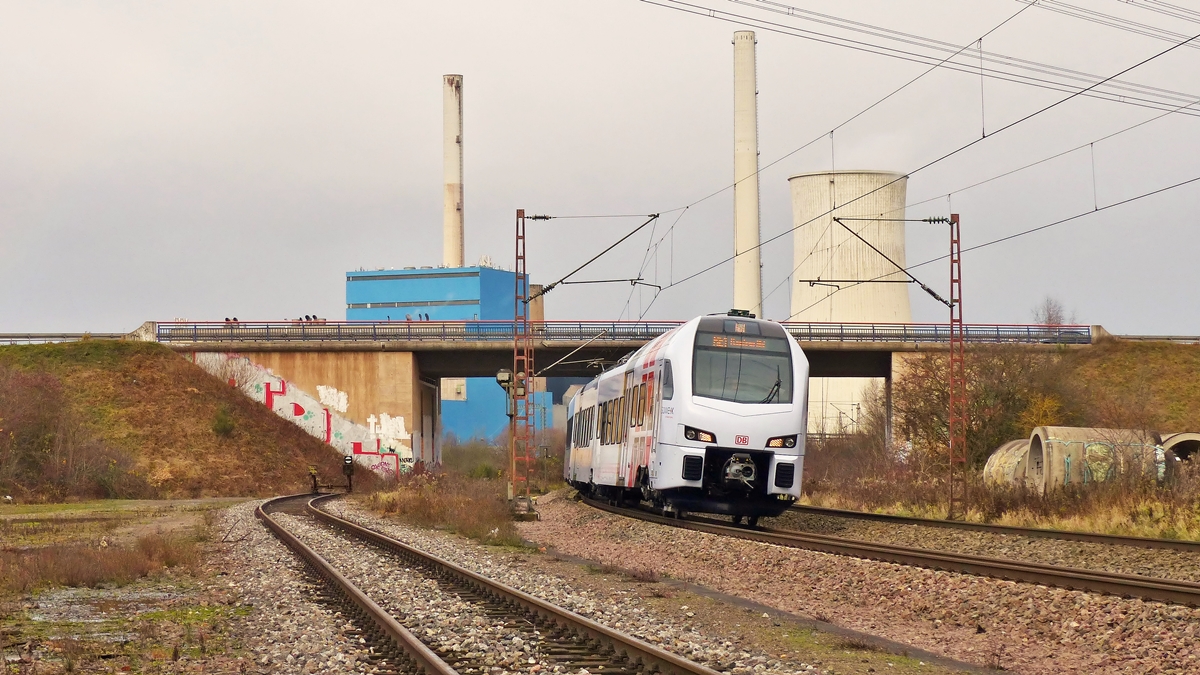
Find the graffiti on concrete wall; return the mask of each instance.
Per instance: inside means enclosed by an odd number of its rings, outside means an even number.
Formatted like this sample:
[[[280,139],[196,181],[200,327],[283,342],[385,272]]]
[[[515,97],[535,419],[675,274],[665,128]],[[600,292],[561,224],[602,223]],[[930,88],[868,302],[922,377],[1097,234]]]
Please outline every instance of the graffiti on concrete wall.
[[[348,397],[346,393],[340,391],[333,387],[318,385],[317,388],[319,398],[322,404],[340,413],[345,413],[348,406]]]
[[[193,361],[206,371],[238,388],[248,396],[346,455],[353,455],[357,463],[381,474],[396,476],[411,469],[413,462],[411,435],[406,431],[404,418],[383,413],[369,416],[367,425],[358,424],[343,416],[348,406],[347,394],[332,387],[318,386],[318,397],[297,388],[291,383],[238,354],[222,353],[195,353]]]

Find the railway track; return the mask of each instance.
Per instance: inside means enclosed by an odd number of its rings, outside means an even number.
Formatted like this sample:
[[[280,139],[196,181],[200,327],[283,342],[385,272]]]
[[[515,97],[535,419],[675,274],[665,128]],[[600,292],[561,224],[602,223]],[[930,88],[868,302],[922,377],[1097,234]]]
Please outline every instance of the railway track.
[[[675,675],[718,675],[715,671],[617,631],[376,532],[323,511],[316,505],[339,495],[317,497],[305,496],[282,498],[265,503],[255,514],[335,592],[364,638],[382,672],[439,674],[485,672],[490,668],[463,654],[429,648],[328,563],[270,515],[280,511],[310,517],[316,522],[332,528],[349,539],[358,540],[398,558],[403,564],[437,580],[438,587],[477,607],[485,615],[528,637],[542,663],[570,670],[586,669],[594,675],[650,674]]]
[[[1200,542],[1130,536],[1097,534],[1080,532],[932,519],[871,513],[820,507],[793,505],[789,511],[799,513],[840,518],[866,520],[896,524],[935,527],[989,533],[1064,540],[1155,549],[1162,549],[1189,552],[1200,552]]]
[[[616,507],[607,503],[585,498],[585,504],[615,514],[674,527],[790,547],[975,575],[1127,597],[1134,597],[1190,606],[1200,606],[1200,584],[1190,582],[1072,568],[869,542],[823,535],[758,527],[753,529],[731,525],[727,522],[692,516],[682,519],[671,518],[636,509]]]

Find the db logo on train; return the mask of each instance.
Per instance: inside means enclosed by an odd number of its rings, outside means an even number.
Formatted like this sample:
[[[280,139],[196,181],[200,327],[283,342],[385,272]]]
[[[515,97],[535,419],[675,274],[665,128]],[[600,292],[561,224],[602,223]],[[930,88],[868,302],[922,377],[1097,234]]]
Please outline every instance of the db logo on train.
[[[743,445],[741,446],[749,445],[749,437],[745,435],[736,435],[734,441],[736,445]]]

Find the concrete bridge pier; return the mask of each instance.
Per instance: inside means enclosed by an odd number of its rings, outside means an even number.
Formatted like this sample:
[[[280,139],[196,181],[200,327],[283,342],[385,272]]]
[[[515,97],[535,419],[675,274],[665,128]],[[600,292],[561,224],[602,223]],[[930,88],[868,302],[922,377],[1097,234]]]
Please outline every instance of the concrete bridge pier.
[[[254,363],[287,380],[290,384],[319,398],[321,392],[331,389],[346,394],[345,417],[358,424],[379,429],[384,415],[403,424],[403,428],[383,431],[402,431],[410,436],[413,459],[429,464],[440,461],[437,439],[439,395],[437,383],[422,380],[419,364],[412,352],[381,351],[377,352],[326,352],[266,351],[241,353]]]

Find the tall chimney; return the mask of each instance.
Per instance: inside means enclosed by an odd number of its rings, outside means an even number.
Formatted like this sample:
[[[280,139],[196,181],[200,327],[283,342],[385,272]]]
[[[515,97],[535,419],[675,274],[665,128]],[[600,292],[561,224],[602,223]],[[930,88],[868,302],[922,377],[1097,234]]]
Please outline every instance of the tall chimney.
[[[757,126],[755,33],[751,31],[734,32],[734,181],[734,245],[735,251],[733,301],[734,307],[762,316],[759,203]]]
[[[462,98],[463,76],[455,74],[444,75],[443,99],[444,115],[444,178],[443,263],[446,267],[457,268],[464,265],[464,205],[463,182],[463,113]]]

